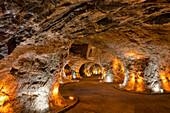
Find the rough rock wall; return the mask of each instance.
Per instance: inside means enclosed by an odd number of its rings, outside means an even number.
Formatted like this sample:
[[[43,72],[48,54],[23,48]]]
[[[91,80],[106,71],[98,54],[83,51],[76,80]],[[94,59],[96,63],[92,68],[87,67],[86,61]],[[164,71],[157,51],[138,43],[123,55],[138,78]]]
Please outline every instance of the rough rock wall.
[[[89,45],[87,53],[87,59],[91,60],[95,63],[100,65],[103,71],[103,74],[102,79],[104,76],[104,82],[113,82],[114,78],[115,78],[115,74],[112,73],[116,73],[116,71],[113,67],[113,61],[115,58],[115,57],[111,55],[111,54],[107,52],[97,48],[93,46]]]
[[[36,112],[34,111],[44,112],[49,110],[49,96],[53,97],[52,96],[52,94],[51,94],[54,83],[58,80],[59,76],[60,65],[59,63],[61,59],[59,59],[60,57],[56,54],[51,54],[45,55],[47,54],[42,55],[38,55],[34,53],[29,53],[19,56],[19,57],[16,62],[13,66],[11,72],[18,80],[18,84],[19,84],[17,92],[17,96],[19,99],[19,103],[23,105],[23,112]]]
[[[0,46],[1,54],[1,59],[11,53],[15,48],[18,45],[22,42],[26,40],[27,38],[31,38],[37,31],[39,27],[38,26],[42,20],[52,13],[54,10],[51,9],[55,7],[55,2],[58,2],[54,0],[45,0],[47,1],[40,0],[36,0],[32,1],[28,0],[1,0],[0,5],[0,34],[1,32],[0,40],[1,44],[0,42],[1,48]]]
[[[118,58],[123,59],[126,57],[125,54],[132,51],[145,55],[150,57],[150,63],[149,67],[153,69],[149,71],[153,74],[148,74],[146,78],[150,80],[150,83],[154,83],[155,81],[159,82],[161,80],[157,77],[161,76],[161,70],[169,70],[170,54],[169,48],[170,38],[169,32],[170,27],[169,24],[170,20],[169,13],[169,1],[155,1],[147,0],[143,2],[130,4],[126,3],[116,4],[116,2],[110,2],[110,4],[103,4],[98,3],[97,8],[96,15],[92,15],[92,17],[97,18],[101,17],[102,18],[105,14],[104,18],[99,21],[95,22],[96,30],[97,28],[97,33],[82,40],[82,42],[87,42],[110,53],[114,56]],[[167,81],[169,81],[168,77],[166,77]],[[113,6],[115,7],[109,7],[109,5]],[[164,66],[166,68],[160,68]],[[169,75],[167,71],[165,72]]]
[[[143,83],[144,79],[143,80],[144,76],[144,73],[145,69],[147,66],[149,61],[149,57],[141,55],[136,56],[134,55],[130,56],[132,55],[128,56],[127,56],[126,60],[124,60],[123,64],[124,62],[125,73],[125,79],[121,87],[126,87],[128,91],[129,90],[141,91],[141,92],[145,90],[145,88],[146,88],[148,87],[144,86],[144,81]],[[132,82],[130,83],[128,85],[128,82]]]
[[[21,12],[19,14],[21,18],[16,18],[17,21],[21,20],[23,24],[21,28],[17,27],[10,36],[6,36],[7,41],[1,44],[3,49],[1,53],[5,53],[7,55],[6,49],[9,48],[7,53],[11,53],[15,46],[26,39],[34,35],[38,35],[44,32],[51,32],[56,34],[58,38],[76,39],[80,38],[83,39],[82,42],[90,43],[95,46],[106,50],[115,56],[118,57],[118,56],[123,57],[124,53],[128,51],[136,51],[147,56],[151,56],[154,60],[163,59],[168,59],[170,53],[168,48],[169,38],[169,5],[168,0],[156,1],[148,0],[142,1],[144,0],[98,0],[92,1],[82,0],[78,1],[74,0],[69,1],[65,0],[56,2],[55,6],[53,0],[44,2],[42,1],[22,1],[23,5],[20,5],[20,2],[13,2],[16,0],[12,0],[9,8],[5,9],[4,13],[1,14],[2,24],[1,29],[3,34],[8,34],[10,33],[5,33],[10,25],[15,26],[15,22],[11,21],[14,17],[18,17],[11,12],[18,14],[17,12]],[[30,13],[34,14],[29,18],[24,16]],[[4,8],[4,4],[10,5],[9,2],[2,2]],[[10,16],[7,16],[7,12],[10,12]],[[5,16],[9,17],[4,20]],[[16,10],[10,10],[14,8]],[[12,43],[9,43],[11,39]],[[15,41],[18,44],[14,44]],[[133,1],[133,3],[130,2]]]
[[[30,112],[28,113],[35,112],[47,112],[50,108],[49,103],[54,101],[52,97],[52,90],[55,84],[58,83],[59,75],[60,70],[61,72],[61,68],[65,59],[68,55],[68,49],[70,44],[68,43],[63,43],[54,39],[52,40],[48,39],[50,40],[45,40],[43,44],[42,42],[36,44],[32,44],[25,42],[23,43],[15,49],[13,53],[5,58],[1,63],[1,70],[6,70],[5,72],[8,72],[10,77],[15,77],[14,80],[16,79],[16,83],[18,83],[18,86],[15,86],[16,90],[12,92],[12,87],[11,89],[9,85],[7,89],[11,92],[9,95],[16,95],[15,98],[17,100],[18,104],[15,105],[22,105],[17,107],[25,113]],[[6,78],[4,77],[4,73],[3,71],[0,76]],[[4,82],[8,82],[8,80]],[[14,84],[13,82],[10,83]],[[60,102],[63,100],[59,101]]]
[[[11,76],[10,72],[4,69],[4,70],[1,70],[0,73],[0,112],[5,113],[9,113],[18,112],[21,110],[17,108],[21,107],[20,106],[15,104],[17,103],[17,100],[16,95],[17,85],[18,87],[17,80],[16,81],[15,77]],[[2,67],[0,68],[2,69]]]

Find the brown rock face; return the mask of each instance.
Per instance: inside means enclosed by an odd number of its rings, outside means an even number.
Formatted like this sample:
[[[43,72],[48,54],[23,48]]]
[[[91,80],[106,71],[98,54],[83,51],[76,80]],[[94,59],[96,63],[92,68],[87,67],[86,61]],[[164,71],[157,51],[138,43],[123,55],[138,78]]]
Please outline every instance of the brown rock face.
[[[67,49],[69,44],[64,45],[59,42],[57,43],[47,42],[46,40],[46,44],[40,44],[36,46],[23,46],[17,47],[13,53],[9,56],[4,59],[5,60],[1,62],[2,65],[1,70],[7,70],[5,71],[9,73],[9,76],[12,76],[16,78],[18,84],[17,88],[16,86],[13,88],[18,89],[14,91],[10,91],[12,90],[9,85],[7,87],[9,91],[9,95],[13,95],[16,94],[14,97],[21,106],[17,106],[16,110],[17,109],[18,109],[23,112],[27,112],[31,113],[36,111],[39,112],[46,112],[50,110],[49,102],[52,101],[52,91],[55,84],[58,83],[60,69],[60,65],[62,68],[63,61],[67,56],[68,55],[68,51]],[[4,72],[2,72],[1,77],[3,77]],[[4,80],[4,81],[8,82],[9,80],[8,79]],[[60,97],[59,94],[57,99]]]
[[[22,103],[23,107],[23,112],[32,112],[36,111],[43,112],[47,112],[49,109],[49,102],[48,98],[51,93],[53,84],[57,81],[59,72],[59,64],[57,61],[60,59],[54,59],[58,56],[55,54],[43,55],[38,55],[34,53],[27,53],[29,54],[25,54],[21,55],[13,66],[11,72],[18,80],[19,85],[17,93],[18,93],[17,96],[19,98],[19,102]],[[48,60],[50,57],[51,61]],[[54,64],[50,62],[55,62]]]
[[[126,53],[131,52],[135,52],[149,57],[149,62],[145,69],[144,77],[147,79],[148,87],[154,91],[161,88],[157,84],[161,79],[164,89],[168,90],[165,80],[169,83],[170,55],[170,18],[169,13],[170,9],[169,0],[32,0],[1,0],[0,5],[0,60],[1,58],[0,67],[0,77],[3,82],[9,81],[10,83],[19,84],[12,88],[10,87],[6,89],[10,90],[7,95],[15,95],[14,97],[10,98],[8,102],[16,101],[16,99],[22,104],[23,108],[22,107],[23,112],[45,112],[49,110],[49,97],[51,97],[51,91],[54,84],[58,83],[59,73],[63,67],[63,63],[66,58],[69,57],[70,46],[73,40],[77,40],[82,43],[83,48],[90,44],[97,48],[105,51],[124,62],[126,61]],[[75,52],[75,57],[79,53],[81,57],[86,55],[79,50]],[[112,63],[109,58],[107,66],[109,71],[110,70]],[[14,81],[10,81],[8,78],[12,77]],[[76,47],[75,45],[72,49],[73,53]],[[154,87],[149,84],[155,83]],[[40,107],[43,103],[44,107]]]
[[[123,83],[121,87],[125,87],[125,89],[129,90],[138,91],[143,92],[141,91],[146,91],[146,86],[144,86],[144,73],[145,69],[147,66],[149,61],[149,57],[141,55],[134,53],[129,53],[128,52],[127,57],[124,61],[125,73],[125,78]]]
[[[82,42],[88,43],[107,50],[115,56],[122,55],[127,51],[137,51],[148,56],[152,53],[154,53],[162,55],[160,48],[168,50],[169,34],[169,12],[168,14],[169,6],[168,1],[163,0],[163,1],[136,0],[120,0],[98,0],[91,2],[85,0],[77,2],[74,0],[72,1],[60,1],[56,2],[48,1],[45,2],[41,1],[23,1],[21,6],[21,2],[17,1],[11,1],[14,3],[9,6],[9,3],[5,2],[1,4],[3,7],[7,7],[8,10],[3,9],[4,14],[1,19],[2,24],[1,29],[4,39],[8,39],[2,41],[2,51],[1,57],[5,56],[11,53],[17,45],[29,38],[47,31],[58,34],[55,37],[62,38],[82,38]],[[17,21],[22,21],[20,22],[12,22],[13,18]],[[13,28],[9,29],[10,25]],[[16,17],[20,16],[20,18]]]

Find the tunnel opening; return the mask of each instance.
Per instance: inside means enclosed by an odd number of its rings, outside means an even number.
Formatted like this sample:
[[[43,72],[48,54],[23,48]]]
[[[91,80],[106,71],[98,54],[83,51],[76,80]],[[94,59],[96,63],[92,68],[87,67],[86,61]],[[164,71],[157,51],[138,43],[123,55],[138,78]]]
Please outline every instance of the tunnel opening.
[[[86,63],[81,66],[84,66],[84,69],[82,70],[84,75],[83,77],[87,77],[87,78],[96,76],[101,77],[102,75],[102,69],[100,65],[95,63],[96,62],[89,62],[91,63]]]
[[[73,79],[81,78],[86,77],[100,76],[100,82],[113,83],[114,83],[115,88],[118,89],[126,91],[142,93],[150,93],[148,94],[155,93],[164,93],[169,91],[169,77],[164,77],[168,74],[164,74],[162,70],[162,73],[161,78],[155,78],[156,82],[152,82],[155,80],[149,80],[151,79],[147,76],[150,76],[147,71],[152,71],[147,69],[150,67],[150,61],[151,63],[150,57],[144,55],[134,51],[132,52],[126,52],[123,57],[118,59],[108,52],[102,50],[91,45],[87,45],[89,46],[86,46],[86,53],[82,54],[86,54],[86,58],[82,57],[78,54],[79,57],[75,58],[73,61],[71,72],[72,73],[70,78]],[[90,63],[93,62],[95,63],[89,67],[88,67],[89,63]],[[74,45],[78,44],[78,46],[80,42],[76,41]],[[102,69],[97,70],[99,66]],[[79,45],[79,51],[81,47]]]
[[[81,77],[85,76],[84,70],[85,68],[85,64],[84,64],[80,67],[79,72]]]
[[[102,76],[102,70],[100,66],[101,65],[95,64],[94,65],[89,68],[91,69],[89,69],[91,74],[93,75],[91,76],[100,76],[98,77]]]
[[[66,76],[68,79],[72,79],[71,70],[70,72],[71,69],[69,65],[68,64],[63,68],[65,68],[65,72]]]

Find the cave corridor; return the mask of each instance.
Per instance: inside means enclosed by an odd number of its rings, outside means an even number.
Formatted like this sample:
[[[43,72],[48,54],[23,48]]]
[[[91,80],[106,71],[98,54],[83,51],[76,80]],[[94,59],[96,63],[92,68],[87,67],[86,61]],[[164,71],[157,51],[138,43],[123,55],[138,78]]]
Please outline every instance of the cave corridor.
[[[169,113],[170,111],[170,0],[0,0],[0,113]]]

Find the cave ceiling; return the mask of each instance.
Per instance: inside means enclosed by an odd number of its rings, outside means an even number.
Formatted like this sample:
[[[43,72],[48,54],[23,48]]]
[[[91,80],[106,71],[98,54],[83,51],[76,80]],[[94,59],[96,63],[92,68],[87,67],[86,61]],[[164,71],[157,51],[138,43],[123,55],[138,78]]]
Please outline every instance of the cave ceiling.
[[[64,43],[70,40],[78,40],[83,43],[90,44],[105,50],[116,56],[122,56],[125,52],[130,51],[137,51],[140,53],[150,56],[154,54],[160,54],[169,53],[170,34],[170,30],[169,21],[170,21],[169,12],[170,10],[168,0],[157,1],[147,0],[130,0],[129,2],[125,0],[120,1],[116,0],[73,0],[59,0],[61,1],[53,0],[49,0],[44,2],[36,0],[34,1],[27,1],[11,0],[11,3],[7,3],[10,1],[1,2],[1,24],[0,28],[1,32],[1,58],[11,53],[21,42],[26,43],[23,45],[29,45],[31,44],[36,45],[45,41],[55,39],[53,40],[58,40]]]
[[[32,1],[26,0],[22,1],[18,0],[2,0],[0,10],[0,34],[0,58],[1,60],[12,53],[12,55],[6,58],[5,61],[12,62],[21,55],[28,52],[36,52],[36,54],[58,53],[62,53],[61,57],[65,58],[69,56],[69,52],[71,57],[78,56],[85,59],[88,45],[92,45],[111,54],[116,58],[123,59],[127,57],[125,53],[132,52],[136,52],[150,57],[150,59],[157,65],[165,65],[169,66],[170,48],[170,7],[169,0],[127,0],[129,1],[123,0],[49,0],[45,1],[37,0]]]

